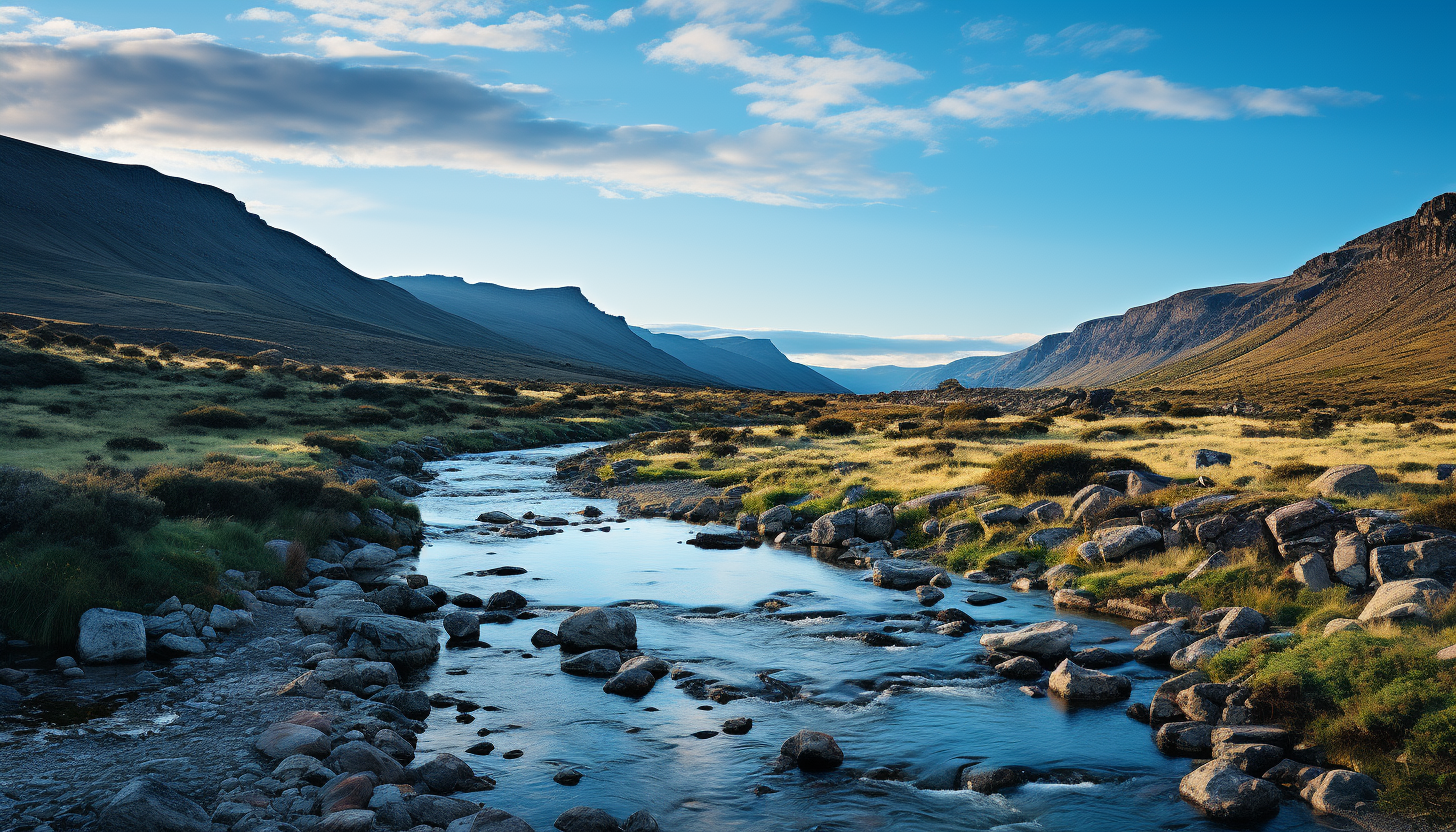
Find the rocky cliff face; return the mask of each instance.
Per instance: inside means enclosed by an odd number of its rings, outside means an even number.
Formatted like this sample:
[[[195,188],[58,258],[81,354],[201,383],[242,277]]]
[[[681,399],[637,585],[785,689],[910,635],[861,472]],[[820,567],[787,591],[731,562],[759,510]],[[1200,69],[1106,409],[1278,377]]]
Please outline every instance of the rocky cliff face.
[[[1098,386],[1108,385],[1253,387],[1317,382],[1346,384],[1369,389],[1439,383],[1456,357],[1456,345],[1446,334],[1456,318],[1456,195],[1448,192],[1424,204],[1415,215],[1367,233],[1336,250],[1314,258],[1288,276],[1265,282],[1191,290],[1114,316],[1085,322],[1069,333],[1053,334],[1024,350],[1003,356],[970,358],[925,371],[913,380],[916,387],[929,387],[948,377],[973,387]]]

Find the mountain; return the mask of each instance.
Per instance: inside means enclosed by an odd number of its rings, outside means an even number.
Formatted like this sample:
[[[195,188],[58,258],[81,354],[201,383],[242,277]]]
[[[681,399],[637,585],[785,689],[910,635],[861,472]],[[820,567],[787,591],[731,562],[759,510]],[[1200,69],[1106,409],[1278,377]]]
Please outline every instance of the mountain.
[[[676,383],[693,386],[710,385],[727,386],[723,380],[700,371],[649,344],[628,326],[623,318],[603,313],[575,287],[521,290],[488,283],[467,283],[463,278],[434,275],[385,277],[386,281],[408,291],[417,298],[515,340],[576,361],[631,368]]]
[[[933,367],[903,367],[892,365],[883,365],[867,368],[831,368],[812,366],[812,369],[857,394],[869,394],[897,390],[923,389],[919,387],[910,386],[911,379],[926,370],[932,370],[944,365],[937,365]]]
[[[647,383],[662,382],[650,370],[561,357],[428,304],[395,285],[359,276],[307,240],[270,226],[226,191],[142,167],[95,160],[0,136],[0,311],[104,326],[135,340],[169,341],[184,349],[205,346],[246,355],[273,347],[300,361],[417,369],[510,378]]]
[[[1290,275],[1268,281],[1191,290],[1112,316],[1082,323],[1070,332],[1052,334],[1025,349],[1002,356],[976,356],[921,370],[904,380],[904,389],[928,389],[951,377],[970,387],[1125,386],[1229,389],[1341,387],[1348,392],[1449,385],[1456,374],[1456,341],[1449,336],[1456,323],[1456,194],[1446,193],[1422,205],[1414,216],[1380,227],[1306,263]]]
[[[663,333],[654,333],[638,327],[632,327],[633,331],[654,347],[677,358],[689,366],[737,386],[757,389],[812,393],[847,393],[851,391],[811,368],[791,361],[769,339],[754,339],[738,336],[698,339]]]

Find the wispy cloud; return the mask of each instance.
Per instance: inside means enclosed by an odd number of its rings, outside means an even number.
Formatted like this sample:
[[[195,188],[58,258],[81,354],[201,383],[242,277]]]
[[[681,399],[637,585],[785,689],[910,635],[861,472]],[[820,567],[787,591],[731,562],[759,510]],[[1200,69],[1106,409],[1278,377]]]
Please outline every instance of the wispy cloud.
[[[8,135],[100,153],[154,153],[158,151],[330,166],[429,166],[521,177],[557,177],[643,194],[692,194],[778,205],[811,205],[834,201],[897,198],[917,188],[909,177],[876,171],[866,142],[775,123],[729,136],[710,131],[690,133],[662,125],[608,125],[549,118],[498,90],[485,89],[461,75],[430,70],[321,62],[301,55],[265,55],[159,29],[121,33],[46,21],[54,43],[14,43],[0,47],[0,125]],[[38,40],[39,29],[30,27],[10,40]]]
[[[324,36],[312,41],[326,58],[338,59],[379,58],[422,57],[419,53],[387,49],[371,41],[355,40],[341,36]]]
[[[314,25],[359,33],[372,41],[476,47],[504,51],[547,51],[560,48],[567,34],[572,30],[601,31],[630,24],[633,19],[632,9],[621,9],[603,20],[584,14],[565,14],[561,11],[544,12],[528,10],[506,15],[506,4],[500,0],[297,0],[286,0],[290,5],[310,13],[307,21]]]
[[[1094,57],[1116,52],[1130,53],[1140,51],[1159,36],[1150,29],[1129,27],[1117,24],[1077,23],[1063,29],[1055,35],[1035,34],[1028,37],[1026,41],[1027,51],[1033,54],[1053,54],[1077,52]]]
[[[1003,40],[1015,30],[1016,22],[1007,16],[999,16],[995,18],[971,20],[961,26],[962,37],[968,42],[991,42]]]
[[[1035,342],[1041,336],[1025,333],[983,336],[921,335],[883,336],[768,329],[737,329],[685,323],[645,324],[647,330],[703,339],[732,336],[768,339],[793,360],[824,367],[861,368],[891,364],[900,366],[917,367],[944,363],[971,355],[998,355],[1017,350]]]
[[[282,23],[286,24],[296,22],[296,17],[287,11],[277,10],[261,7],[252,7],[236,15],[228,15],[227,19],[234,21],[244,21]]]

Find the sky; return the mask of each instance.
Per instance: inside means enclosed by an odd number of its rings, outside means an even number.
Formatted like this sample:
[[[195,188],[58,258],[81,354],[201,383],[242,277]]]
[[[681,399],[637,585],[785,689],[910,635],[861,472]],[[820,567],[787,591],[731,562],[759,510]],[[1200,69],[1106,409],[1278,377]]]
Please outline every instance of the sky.
[[[921,365],[1018,348],[1048,334],[1192,287],[1272,279],[1368,230],[1409,215],[1435,194],[1456,189],[1456,79],[1448,68],[1456,4],[1414,1],[1379,14],[1359,3],[943,2],[936,0],[656,0],[558,5],[510,0],[281,0],[263,5],[207,0],[46,0],[0,8],[0,133],[100,158],[139,163],[230,190],[271,223],[303,235],[367,276],[438,273],[526,288],[576,284],[603,310],[667,332],[769,336],[791,356],[824,366]]]

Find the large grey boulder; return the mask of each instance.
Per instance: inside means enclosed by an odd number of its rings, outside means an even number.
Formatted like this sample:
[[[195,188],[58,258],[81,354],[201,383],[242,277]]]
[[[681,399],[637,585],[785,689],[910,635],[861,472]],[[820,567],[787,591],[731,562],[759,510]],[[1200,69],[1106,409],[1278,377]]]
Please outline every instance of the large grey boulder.
[[[480,634],[479,616],[474,613],[461,610],[447,614],[441,622],[448,636],[453,640],[464,640],[469,641],[478,639]]]
[[[1329,504],[1321,500],[1310,499],[1284,506],[1271,512],[1265,519],[1266,525],[1277,541],[1282,543],[1305,537],[1304,533],[1333,519],[1337,514]]]
[[[795,766],[805,771],[826,771],[840,766],[844,758],[843,752],[833,737],[825,733],[812,731],[806,729],[798,732],[783,743],[780,752],[780,764],[784,767]]]
[[[1261,634],[1267,630],[1269,626],[1268,619],[1252,608],[1244,607],[1236,607],[1228,610],[1224,615],[1218,626],[1217,634],[1220,638],[1228,640]]]
[[[557,817],[552,826],[563,832],[621,832],[621,824],[612,816],[603,810],[591,807],[577,806],[567,810]]]
[[[620,671],[606,682],[603,687],[604,692],[631,698],[636,698],[646,695],[654,687],[657,677],[645,667],[639,666]]]
[[[263,731],[255,741],[254,746],[258,751],[271,759],[280,760],[299,754],[320,758],[327,757],[331,749],[328,735],[314,727],[290,722],[274,723]]]
[[[856,536],[857,509],[848,508],[826,514],[815,520],[810,530],[809,539],[810,544],[836,546],[841,545],[844,541]]]
[[[1286,570],[1288,575],[1313,591],[1320,591],[1331,588],[1335,585],[1331,578],[1328,568],[1323,558],[1316,554],[1310,554],[1302,558]]]
[[[630,610],[618,608],[585,607],[566,618],[557,629],[563,650],[570,652],[582,652],[595,649],[632,650],[637,648],[636,630],[637,626],[635,616]]]
[[[897,505],[894,510],[896,514],[907,511],[922,509],[933,515],[954,503],[961,502],[986,493],[986,488],[982,486],[970,486],[965,488],[946,491],[917,497]]]
[[[382,569],[400,557],[396,550],[387,547],[380,544],[370,543],[365,546],[352,550],[345,555],[343,562],[345,569],[352,573],[359,572],[372,572]]]
[[[380,606],[385,614],[413,617],[437,611],[439,605],[430,598],[418,590],[396,584],[382,588],[369,595],[367,599]]]
[[[1126,480],[1125,492],[1129,496],[1140,496],[1172,486],[1173,479],[1143,471],[1129,471]]]
[[[1182,625],[1165,627],[1148,634],[1134,650],[1134,657],[1140,661],[1152,664],[1162,664],[1170,662],[1172,656],[1195,641],[1197,637],[1190,633]]]
[[[345,690],[361,696],[367,688],[398,686],[400,681],[398,673],[394,665],[387,662],[375,661],[354,658],[321,660],[310,674],[313,679],[330,688]]]
[[[447,832],[535,832],[534,828],[525,821],[502,810],[493,808],[485,808],[476,814],[458,819],[447,826]]]
[[[1134,554],[1150,552],[1163,546],[1163,536],[1160,529],[1144,525],[1111,528],[1097,532],[1094,537],[1103,561],[1111,563],[1119,562]]]
[[[894,534],[895,528],[893,510],[885,504],[876,504],[861,509],[857,509],[853,535],[867,541],[887,540]]]
[[[1228,760],[1213,760],[1187,775],[1180,781],[1180,795],[1212,819],[1228,822],[1248,822],[1271,817],[1278,812],[1281,796],[1279,788],[1271,782],[1249,776]]]
[[[1089,519],[1095,519],[1100,515],[1116,501],[1124,496],[1122,492],[1102,485],[1088,485],[1077,492],[1073,497],[1071,503],[1072,519],[1077,522],[1082,522]]]
[[[1445,602],[1449,597],[1449,589],[1436,581],[1428,578],[1407,579],[1382,584],[1367,603],[1358,619],[1363,622],[1382,617],[1399,607],[1408,604],[1415,604],[1427,610],[1434,606]]]
[[[1196,469],[1217,466],[1229,466],[1232,461],[1232,455],[1228,453],[1210,449],[1199,449],[1193,454],[1192,467]]]
[[[925,585],[929,585],[939,576],[946,574],[944,569],[921,561],[889,559],[882,559],[876,562],[872,574],[873,583],[878,587],[902,590],[910,590]]]
[[[1022,511],[1028,522],[1045,524],[1059,521],[1065,518],[1066,514],[1064,509],[1058,502],[1042,499],[1023,507]]]
[[[1051,527],[1033,532],[1028,536],[1028,543],[1032,546],[1049,550],[1055,549],[1077,536],[1077,530],[1065,527]]]
[[[760,514],[757,519],[757,529],[760,536],[766,540],[771,540],[779,534],[787,530],[792,522],[793,516],[791,507],[785,505],[777,505]]]
[[[1342,531],[1336,533],[1336,542],[1332,557],[1332,565],[1334,578],[1347,587],[1363,589],[1369,581],[1367,544],[1363,536],[1355,532]]]
[[[1176,671],[1187,671],[1196,669],[1204,661],[1231,647],[1229,642],[1215,635],[1200,639],[1180,649],[1169,658],[1169,666]]]
[[[1155,743],[1162,752],[1173,756],[1196,757],[1209,757],[1214,746],[1213,735],[1213,726],[1200,721],[1175,721],[1163,724],[1158,729],[1154,737]]]
[[[1130,694],[1132,681],[1126,676],[1107,674],[1085,668],[1064,659],[1051,674],[1048,684],[1049,691],[1069,701],[1102,702],[1126,699]]]
[[[1384,489],[1374,468],[1365,464],[1349,464],[1329,468],[1309,485],[1309,489],[1324,496],[1341,496],[1364,497]]]
[[[207,812],[199,805],[156,778],[148,776],[130,780],[101,810],[98,817],[99,828],[112,832],[213,832],[213,826]]]
[[[355,740],[343,744],[332,750],[323,763],[328,769],[342,774],[349,773],[371,772],[378,777],[381,783],[396,784],[405,782],[405,771],[398,761],[374,746],[359,740]]]
[[[1072,640],[1078,628],[1069,622],[1054,620],[1035,624],[1010,632],[984,634],[980,640],[981,646],[1007,653],[1032,656],[1048,660],[1063,658],[1069,653]]]
[[[77,657],[83,664],[109,664],[141,661],[146,658],[147,636],[143,618],[140,614],[101,608],[93,608],[83,613],[80,622],[80,632],[77,642]]]
[[[1311,781],[1301,792],[1301,796],[1317,811],[1329,813],[1354,811],[1364,808],[1373,808],[1378,798],[1379,783],[1369,776],[1349,770],[1330,770]]]
[[[338,638],[357,656],[372,661],[381,661],[408,668],[423,667],[436,659],[440,649],[438,632],[429,624],[393,616],[392,615],[344,615],[339,619]]]
[[[1410,578],[1432,578],[1449,587],[1456,583],[1456,537],[1443,536],[1404,544],[1377,547],[1371,550],[1369,560],[1372,576],[1379,584]]]
[[[601,648],[562,658],[559,665],[563,672],[573,675],[595,677],[611,677],[618,673],[623,663],[621,654],[615,650]]]

